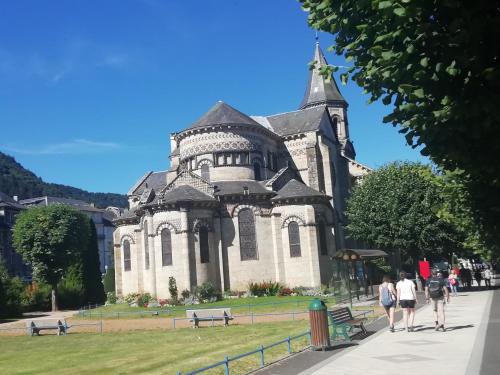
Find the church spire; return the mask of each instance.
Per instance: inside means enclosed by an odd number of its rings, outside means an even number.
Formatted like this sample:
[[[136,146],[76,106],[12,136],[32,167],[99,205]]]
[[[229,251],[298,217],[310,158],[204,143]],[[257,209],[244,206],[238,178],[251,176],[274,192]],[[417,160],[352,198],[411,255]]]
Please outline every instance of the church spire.
[[[320,47],[317,35],[316,38],[314,57],[314,61],[316,62],[314,69],[309,72],[309,79],[304,96],[299,109],[303,109],[321,104],[346,106],[347,104],[341,94],[333,76],[329,81],[323,76],[320,74],[319,69],[329,64],[326,60]]]

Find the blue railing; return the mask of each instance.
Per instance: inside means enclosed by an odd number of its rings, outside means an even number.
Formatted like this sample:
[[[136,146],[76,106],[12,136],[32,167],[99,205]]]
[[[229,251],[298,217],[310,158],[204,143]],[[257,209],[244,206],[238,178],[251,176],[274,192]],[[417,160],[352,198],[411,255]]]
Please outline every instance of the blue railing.
[[[307,336],[308,338],[308,344],[306,347],[310,346],[311,335],[310,330],[306,332],[295,336],[290,336],[282,340],[273,343],[266,346],[261,346],[254,350],[238,355],[231,357],[227,356],[221,361],[214,363],[214,364],[191,371],[185,373],[177,372],[177,375],[193,375],[197,374],[219,367],[223,367],[225,375],[230,375],[230,363],[238,360],[252,355],[259,354],[260,360],[260,368],[265,367],[265,351],[278,345],[287,344],[287,350],[288,354],[292,353],[291,341]]]

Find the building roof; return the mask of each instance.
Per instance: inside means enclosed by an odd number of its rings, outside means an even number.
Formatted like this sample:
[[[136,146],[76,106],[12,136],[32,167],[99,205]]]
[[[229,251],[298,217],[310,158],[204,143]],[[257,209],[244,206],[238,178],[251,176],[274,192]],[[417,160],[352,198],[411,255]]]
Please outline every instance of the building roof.
[[[283,136],[317,130],[320,128],[322,121],[329,121],[328,113],[325,106],[312,107],[312,108],[268,116],[267,119],[276,133]]]
[[[157,192],[166,185],[166,179],[167,171],[153,172],[152,171],[147,173],[137,181],[135,185],[129,190],[128,195],[141,195],[146,188],[154,189]]]
[[[103,209],[96,208],[91,204],[87,202],[75,199],[69,198],[56,197],[46,196],[38,197],[21,200],[20,203],[25,206],[46,206],[54,204],[62,204],[69,205],[76,208],[80,210],[87,211],[102,212]]]
[[[345,105],[347,104],[340,92],[336,82],[333,76],[328,80],[320,74],[320,68],[327,66],[328,64],[319,45],[319,42],[316,42],[315,50],[313,59],[316,63],[314,69],[310,70],[309,75],[309,79],[304,96],[299,108],[303,109],[321,104],[338,104]]]
[[[24,209],[25,207],[21,204],[20,203],[15,201],[13,198],[6,194],[2,192],[0,192],[0,207],[9,207],[19,209]]]
[[[220,125],[253,125],[262,126],[253,119],[247,115],[239,111],[227,104],[219,100],[212,108],[199,119],[190,126],[190,129],[207,126]]]
[[[189,185],[181,185],[167,191],[159,198],[162,203],[190,202],[199,201],[214,201],[214,198]]]
[[[216,189],[215,194],[216,196],[227,195],[231,195],[246,194],[245,187],[249,189],[247,191],[249,195],[256,194],[275,194],[270,190],[266,189],[264,185],[261,182],[253,180],[238,180],[236,181],[216,181],[212,182],[212,183]]]
[[[273,201],[277,200],[293,198],[301,198],[318,197],[327,198],[326,195],[300,182],[295,179],[292,179],[286,184],[278,191],[276,196],[272,199]]]

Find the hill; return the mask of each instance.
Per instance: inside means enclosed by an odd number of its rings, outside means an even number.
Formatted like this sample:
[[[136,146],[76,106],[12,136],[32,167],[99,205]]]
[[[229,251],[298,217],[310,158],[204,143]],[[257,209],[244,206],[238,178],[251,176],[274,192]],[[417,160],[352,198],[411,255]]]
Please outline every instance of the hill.
[[[111,193],[94,193],[69,186],[51,183],[47,183],[30,171],[26,169],[12,157],[0,152],[0,191],[12,196],[18,195],[19,199],[24,199],[42,196],[49,196],[71,198],[93,203],[100,208],[111,206],[126,208],[128,206],[126,195]]]

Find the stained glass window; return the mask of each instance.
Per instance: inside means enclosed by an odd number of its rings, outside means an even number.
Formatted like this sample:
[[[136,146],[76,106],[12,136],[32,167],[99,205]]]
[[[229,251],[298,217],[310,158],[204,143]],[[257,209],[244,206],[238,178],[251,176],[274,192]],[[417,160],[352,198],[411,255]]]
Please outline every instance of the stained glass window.
[[[254,260],[258,259],[256,240],[255,222],[254,215],[251,209],[245,208],[240,211],[238,215],[238,223],[240,242],[240,255],[242,261],[247,260]]]
[[[124,267],[124,271],[130,271],[131,269],[131,259],[130,246],[130,242],[127,240],[126,239],[123,243],[123,249]]]
[[[300,236],[299,226],[297,222],[293,221],[289,223],[288,228],[289,241],[290,253],[290,257],[301,257]]]
[[[161,237],[162,259],[162,266],[167,266],[172,265],[172,250],[171,233],[169,229],[165,228],[161,231]]]

